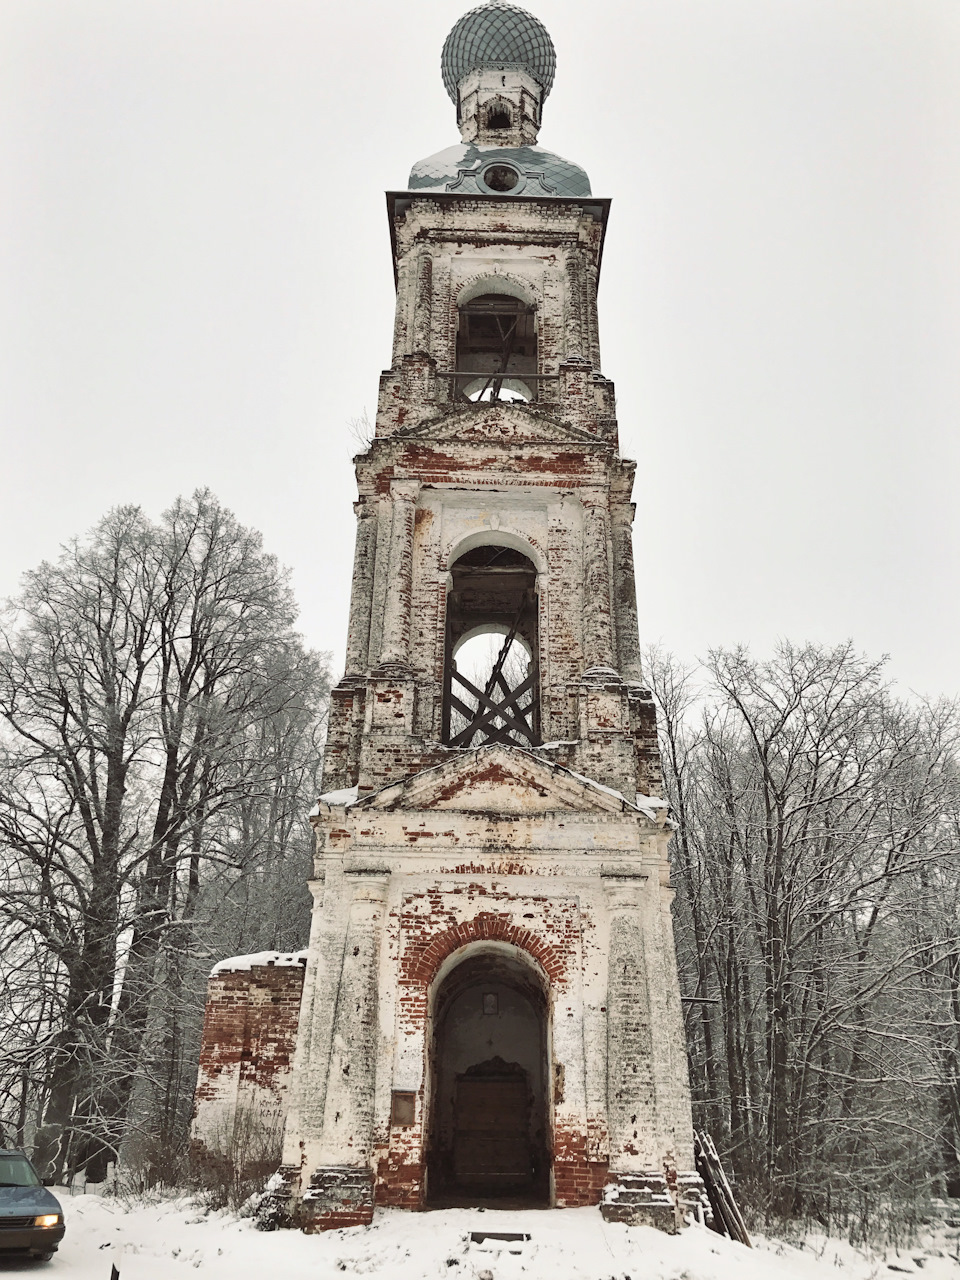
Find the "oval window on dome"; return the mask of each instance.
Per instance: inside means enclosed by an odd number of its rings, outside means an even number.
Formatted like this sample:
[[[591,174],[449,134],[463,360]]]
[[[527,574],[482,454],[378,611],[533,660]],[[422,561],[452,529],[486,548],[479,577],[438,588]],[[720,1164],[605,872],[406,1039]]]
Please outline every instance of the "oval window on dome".
[[[493,192],[508,192],[516,188],[520,180],[520,172],[509,164],[498,163],[488,166],[483,172],[482,177],[484,185]]]

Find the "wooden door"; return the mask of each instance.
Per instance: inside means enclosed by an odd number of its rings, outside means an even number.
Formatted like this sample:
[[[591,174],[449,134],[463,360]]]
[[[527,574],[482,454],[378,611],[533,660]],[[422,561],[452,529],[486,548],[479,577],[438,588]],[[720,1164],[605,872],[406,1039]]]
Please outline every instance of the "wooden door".
[[[506,1185],[523,1185],[531,1180],[534,1172],[529,1133],[530,1123],[529,1089],[525,1078],[460,1077],[456,1084],[454,1127],[453,1170],[456,1181],[462,1184],[489,1186],[491,1190]]]

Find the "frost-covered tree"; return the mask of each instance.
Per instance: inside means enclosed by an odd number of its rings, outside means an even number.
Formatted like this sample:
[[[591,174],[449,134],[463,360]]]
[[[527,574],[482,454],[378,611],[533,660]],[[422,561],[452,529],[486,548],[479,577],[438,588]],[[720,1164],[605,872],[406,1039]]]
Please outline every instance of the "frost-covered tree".
[[[647,663],[660,705],[668,791],[680,827],[674,843],[678,938],[696,1107],[700,1122],[714,1130],[759,1199],[785,1213],[826,1214],[866,1189],[898,1195],[950,1175],[949,1152],[955,1152],[958,1008],[956,997],[958,842],[958,707],[898,700],[882,679],[882,664],[869,662],[850,648],[783,645],[765,662],[740,649],[713,652],[701,668],[686,668],[655,651]]]
[[[25,1138],[32,1109],[37,1157],[58,1177],[79,1169],[100,1178],[134,1120],[161,1145],[182,1130],[191,1069],[184,1033],[196,1020],[199,973],[217,939],[231,949],[230,921],[254,882],[263,888],[256,933],[299,943],[305,925],[301,865],[307,834],[302,817],[313,800],[328,682],[326,666],[294,632],[295,609],[286,574],[263,549],[260,535],[245,528],[207,492],[198,492],[151,523],[138,508],[118,508],[53,562],[29,573],[8,612],[0,656],[1,771],[0,832],[5,875],[0,894],[0,924],[11,944],[0,963],[8,992],[31,1010],[14,1052],[0,1072],[4,1111]],[[29,975],[44,974],[30,1001]],[[298,871],[288,878],[280,870],[292,860]]]

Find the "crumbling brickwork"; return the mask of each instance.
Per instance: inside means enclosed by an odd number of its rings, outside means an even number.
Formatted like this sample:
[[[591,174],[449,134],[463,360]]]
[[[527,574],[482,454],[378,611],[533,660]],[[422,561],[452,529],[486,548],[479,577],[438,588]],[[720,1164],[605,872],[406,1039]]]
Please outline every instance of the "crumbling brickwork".
[[[277,1167],[285,1119],[292,1061],[296,1044],[306,953],[261,953],[219,962],[209,980],[191,1135],[191,1162],[196,1174],[215,1183],[232,1180],[236,1166],[241,1177],[269,1176]]]
[[[462,50],[497,49],[501,5],[471,11],[483,38],[456,42],[454,81],[463,144],[415,165],[408,190],[387,196],[398,294],[391,365],[381,376],[374,440],[357,458],[356,546],[344,676],[333,693],[322,795],[312,816],[316,837],[313,918],[277,1201],[283,1215],[310,1230],[368,1222],[377,1203],[413,1209],[441,1203],[479,1203],[508,1194],[559,1207],[602,1203],[609,1215],[675,1228],[680,1214],[677,1187],[694,1177],[690,1109],[670,905],[668,845],[673,825],[663,798],[654,702],[642,679],[632,538],[634,463],[620,456],[613,384],[601,371],[597,293],[609,201],[592,196],[584,171],[535,145],[552,45],[537,20],[515,9],[511,21],[528,25],[536,67],[505,49],[495,74]],[[466,680],[457,656],[475,634],[506,636],[500,656],[477,686]],[[520,675],[505,676],[506,655],[515,641],[524,653]]]
[[[666,848],[671,829],[664,803],[652,798],[637,804],[534,753],[500,745],[466,752],[446,752],[445,762],[357,799],[331,796],[317,807],[318,869],[314,939],[317,972],[342,972],[339,982],[315,983],[303,1006],[312,1031],[300,1037],[294,1106],[288,1125],[286,1162],[294,1166],[299,1155],[306,1179],[358,1148],[337,1144],[352,1090],[360,1089],[371,1105],[363,1166],[371,1171],[371,1202],[422,1208],[429,1194],[432,1029],[445,978],[464,958],[483,950],[515,958],[536,972],[549,994],[547,1075],[551,1099],[551,1200],[559,1206],[598,1203],[614,1172],[660,1170],[666,1153],[685,1168],[693,1164],[684,1066],[664,1043],[681,1028],[668,903]],[[345,1028],[360,1038],[374,1000],[380,1037],[376,1053],[343,1052]],[[357,903],[376,900],[377,912],[362,936],[350,927]],[[413,1111],[402,1125],[391,1118],[391,1098],[399,1090],[413,1098]],[[374,961],[378,977],[362,1001],[352,993],[353,970],[369,973]]]

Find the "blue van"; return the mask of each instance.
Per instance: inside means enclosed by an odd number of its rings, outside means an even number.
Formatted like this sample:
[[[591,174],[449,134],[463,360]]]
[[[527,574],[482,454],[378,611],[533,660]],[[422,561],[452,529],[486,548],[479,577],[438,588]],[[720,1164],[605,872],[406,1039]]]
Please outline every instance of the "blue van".
[[[41,1181],[29,1160],[20,1152],[0,1148],[0,1257],[16,1255],[47,1261],[53,1257],[65,1232],[62,1206]]]

